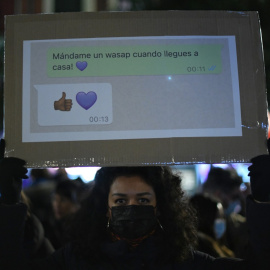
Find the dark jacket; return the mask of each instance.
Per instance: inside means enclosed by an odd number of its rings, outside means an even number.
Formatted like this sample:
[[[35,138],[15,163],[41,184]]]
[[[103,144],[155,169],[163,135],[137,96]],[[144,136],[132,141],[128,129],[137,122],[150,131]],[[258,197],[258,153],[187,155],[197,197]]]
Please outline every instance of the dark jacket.
[[[25,253],[26,256],[32,259],[35,259],[44,258],[53,253],[55,250],[51,243],[45,236],[43,227],[41,223],[35,215],[31,214],[27,217],[24,232],[23,245],[23,249]]]
[[[241,260],[219,259],[215,259],[207,254],[196,251],[191,251],[190,259],[183,263],[176,263],[169,261],[164,263],[159,263],[157,248],[152,245],[151,239],[148,239],[145,243],[132,252],[129,252],[125,242],[121,241],[109,244],[105,247],[103,246],[105,254],[107,255],[105,259],[96,264],[90,264],[86,261],[75,257],[70,244],[59,250],[46,260],[46,263],[32,262],[31,267],[26,269],[59,270],[127,270],[218,270],[237,270],[244,270],[248,269],[246,262]]]
[[[13,250],[9,244],[9,249],[4,251],[3,243],[0,242],[0,262],[9,265],[5,269],[25,269],[34,270],[38,269],[59,270],[127,270],[138,270],[142,269],[153,270],[218,270],[269,270],[270,268],[270,215],[264,214],[270,212],[270,204],[266,203],[256,203],[250,198],[247,199],[247,218],[249,226],[250,236],[250,255],[248,260],[221,258],[216,259],[206,254],[195,251],[191,251],[189,259],[182,263],[173,262],[169,261],[161,263],[159,259],[163,255],[159,253],[159,248],[153,244],[151,238],[148,239],[134,250],[130,252],[125,243],[121,241],[110,243],[105,243],[100,247],[104,255],[104,259],[100,262],[96,264],[90,264],[86,261],[79,258],[74,255],[71,244],[70,244],[59,250],[45,260],[39,261],[26,261],[22,254],[20,243],[21,235],[23,232],[23,222],[26,212],[24,205],[9,206],[9,211],[14,213],[9,215],[9,222],[16,222],[12,226],[11,230],[7,226],[5,227],[0,224],[0,239],[2,239],[3,230],[6,230],[5,237],[6,241],[11,240],[14,248]],[[0,217],[2,218],[5,211],[0,206]],[[16,263],[13,259],[16,258]]]

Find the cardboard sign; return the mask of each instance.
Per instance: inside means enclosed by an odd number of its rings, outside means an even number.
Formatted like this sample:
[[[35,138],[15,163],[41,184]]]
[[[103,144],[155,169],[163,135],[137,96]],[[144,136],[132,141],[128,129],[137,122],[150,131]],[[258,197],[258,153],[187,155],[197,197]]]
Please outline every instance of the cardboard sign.
[[[6,21],[5,88],[5,135],[8,155],[26,159],[29,167],[49,167],[133,165],[247,162],[255,155],[266,153],[267,114],[266,93],[263,57],[257,12],[193,11],[156,11],[152,12],[77,13],[7,16]]]

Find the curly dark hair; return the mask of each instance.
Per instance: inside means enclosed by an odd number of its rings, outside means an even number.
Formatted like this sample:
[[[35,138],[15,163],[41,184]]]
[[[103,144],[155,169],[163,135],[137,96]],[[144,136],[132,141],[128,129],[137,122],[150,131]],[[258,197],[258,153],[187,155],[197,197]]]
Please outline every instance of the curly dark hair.
[[[74,225],[72,240],[75,254],[80,257],[92,262],[97,262],[102,260],[102,253],[99,248],[101,243],[110,240],[107,230],[108,217],[106,216],[108,209],[108,196],[111,185],[116,178],[120,176],[138,176],[145,180],[145,182],[153,188],[156,195],[159,220],[165,230],[161,232],[162,236],[162,245],[164,258],[181,262],[188,258],[191,248],[195,246],[197,238],[197,232],[195,228],[196,218],[194,213],[190,207],[181,187],[181,179],[178,175],[174,175],[169,167],[151,166],[153,167],[103,167],[97,173],[94,180],[94,185],[90,196],[86,199],[78,213]]]

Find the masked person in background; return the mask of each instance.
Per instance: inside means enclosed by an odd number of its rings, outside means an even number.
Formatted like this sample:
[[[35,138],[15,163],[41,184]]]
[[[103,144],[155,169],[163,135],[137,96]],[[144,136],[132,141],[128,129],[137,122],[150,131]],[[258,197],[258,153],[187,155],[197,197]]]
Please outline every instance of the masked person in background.
[[[198,244],[197,249],[214,257],[234,257],[234,253],[224,244],[224,238],[226,231],[226,221],[222,204],[217,200],[209,196],[202,194],[196,194],[190,198],[189,202],[193,206],[197,213],[198,219]]]
[[[243,182],[241,177],[237,173],[235,169],[233,168],[224,169],[219,167],[212,167],[209,173],[207,178],[202,187],[203,193],[209,194],[213,197],[215,197],[220,200],[224,208],[224,212],[226,216],[233,214],[241,214],[242,216],[244,204],[243,203],[244,198],[242,193],[240,187]]]
[[[244,213],[245,203],[244,204],[245,199],[241,191],[240,187],[243,182],[242,179],[233,168],[225,169],[217,167],[212,167],[205,182],[202,187],[202,192],[220,201],[223,207],[227,225],[226,234],[224,237],[224,244],[230,248],[234,252],[236,257],[242,258],[246,258],[248,255],[248,228],[246,220],[246,217],[241,214]]]
[[[181,178],[173,174],[168,167],[104,167],[97,172],[94,185],[90,195],[82,205],[76,215],[71,243],[54,253],[45,260],[39,261],[27,261],[22,255],[21,239],[23,232],[26,210],[24,204],[0,205],[0,218],[5,220],[5,225],[0,224],[0,265],[7,264],[4,269],[23,269],[32,270],[36,269],[63,270],[111,270],[136,269],[158,270],[186,270],[190,269],[203,270],[250,270],[256,269],[265,270],[270,268],[270,260],[269,256],[270,248],[270,217],[264,213],[270,211],[270,203],[257,203],[257,191],[260,199],[266,200],[262,193],[270,190],[268,181],[256,181],[256,173],[253,174],[252,182],[261,184],[253,195],[248,198],[247,209],[250,232],[250,257],[246,260],[240,260],[232,258],[214,258],[206,254],[193,250],[196,242],[195,217],[194,213],[190,208],[181,187]],[[16,170],[15,180],[24,177],[23,164],[12,171],[6,170],[5,166],[0,167],[0,182],[7,185],[15,179],[13,174]],[[8,192],[2,189],[0,184],[0,190],[4,198],[8,198]],[[8,219],[4,214],[9,213]],[[4,164],[7,159],[2,158]],[[7,226],[10,222],[11,226]]]

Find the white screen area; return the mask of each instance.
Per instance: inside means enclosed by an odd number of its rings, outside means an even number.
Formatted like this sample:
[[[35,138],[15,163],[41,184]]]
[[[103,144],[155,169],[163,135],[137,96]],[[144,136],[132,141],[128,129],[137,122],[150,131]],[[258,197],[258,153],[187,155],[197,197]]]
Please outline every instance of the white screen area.
[[[24,41],[23,50],[23,89],[22,134],[23,142],[102,140],[157,138],[236,136],[242,136],[240,99],[235,36],[165,36],[163,37],[143,37],[41,40],[32,40]]]

